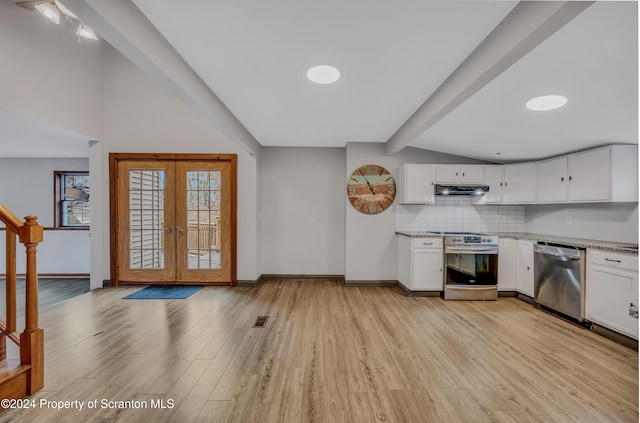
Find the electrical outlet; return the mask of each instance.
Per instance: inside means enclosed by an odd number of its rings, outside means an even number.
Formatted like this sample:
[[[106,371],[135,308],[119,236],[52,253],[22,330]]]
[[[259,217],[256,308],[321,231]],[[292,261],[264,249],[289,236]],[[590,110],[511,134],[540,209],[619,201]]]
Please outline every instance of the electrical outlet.
[[[568,224],[572,224],[573,222],[572,216],[570,215],[569,214],[566,218],[566,223]]]

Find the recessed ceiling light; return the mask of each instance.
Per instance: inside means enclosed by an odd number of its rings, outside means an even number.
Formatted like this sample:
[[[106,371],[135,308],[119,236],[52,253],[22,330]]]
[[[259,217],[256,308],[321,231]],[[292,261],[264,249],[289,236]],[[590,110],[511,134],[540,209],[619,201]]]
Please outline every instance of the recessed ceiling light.
[[[566,97],[558,95],[547,95],[545,96],[537,97],[530,100],[526,103],[526,107],[531,110],[538,111],[546,111],[556,109],[561,107],[565,105],[568,101]]]
[[[328,84],[332,83],[336,81],[340,78],[340,73],[338,69],[334,67],[325,65],[321,65],[310,68],[307,72],[308,79],[315,83],[322,84]]]

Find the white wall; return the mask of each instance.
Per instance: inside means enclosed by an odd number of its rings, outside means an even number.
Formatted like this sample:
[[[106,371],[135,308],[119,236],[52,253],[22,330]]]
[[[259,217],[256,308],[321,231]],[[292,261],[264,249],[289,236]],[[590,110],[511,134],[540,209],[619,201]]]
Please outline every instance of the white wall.
[[[261,274],[298,275],[344,275],[345,269],[344,247],[345,225],[345,148],[288,148],[266,147],[262,149],[260,178],[261,204]]]
[[[375,215],[366,215],[353,208],[350,203],[346,200],[346,234],[345,253],[346,257],[345,274],[345,279],[349,281],[396,281],[396,211],[394,204],[383,212]],[[366,164],[375,164],[380,165],[392,172],[404,163],[483,163],[476,160],[413,148],[406,148],[394,156],[386,156],[384,143],[348,143],[346,149],[346,171],[342,184],[346,197],[346,182],[349,175],[359,167]]]
[[[91,155],[92,181],[101,178],[99,184],[103,187],[108,187],[108,153],[113,152],[183,153],[229,153],[238,155],[237,189],[238,193],[237,213],[238,223],[238,280],[254,280],[259,276],[257,264],[257,242],[258,232],[256,215],[257,211],[257,157],[248,154],[217,131],[204,119],[139,69],[113,48],[107,47],[105,51],[104,114],[104,136],[100,141],[100,146],[93,146],[100,151]],[[95,235],[102,239],[101,258],[102,263],[108,263],[109,240],[108,189],[101,193],[101,200],[105,206],[100,220],[102,233]],[[108,266],[102,266],[103,279],[109,279]],[[95,166],[97,176],[93,172]]]
[[[54,194],[53,190],[54,180],[54,171],[89,171],[89,160],[85,158],[54,158],[48,159],[26,158],[0,158],[0,201],[4,204],[21,219],[27,215],[36,215],[40,224],[45,227],[54,227]]]
[[[51,228],[54,224],[54,171],[89,171],[89,161],[85,158],[72,158],[40,159],[0,158],[0,202],[4,203],[12,212],[22,219],[27,215],[36,215],[40,224],[46,228]],[[38,272],[42,274],[86,274],[90,273],[89,256],[90,247],[88,230],[45,230],[44,240],[38,247]],[[5,273],[5,235],[3,230],[0,234],[0,273]],[[25,273],[25,259],[24,248],[18,245],[17,264],[18,273]],[[0,223],[0,228],[5,226]]]
[[[12,2],[0,2],[0,105],[0,109],[25,116],[91,137],[100,138],[102,127],[102,81],[103,75],[102,52],[103,41],[90,40],[78,44],[75,32],[77,25],[68,24],[63,18],[58,26],[50,23],[38,12],[18,7]]]
[[[532,205],[526,206],[526,231],[531,233],[550,234],[561,236],[574,237],[608,241],[638,243],[638,203],[609,203],[605,204],[548,205]],[[571,216],[573,224],[567,224],[567,216]]]

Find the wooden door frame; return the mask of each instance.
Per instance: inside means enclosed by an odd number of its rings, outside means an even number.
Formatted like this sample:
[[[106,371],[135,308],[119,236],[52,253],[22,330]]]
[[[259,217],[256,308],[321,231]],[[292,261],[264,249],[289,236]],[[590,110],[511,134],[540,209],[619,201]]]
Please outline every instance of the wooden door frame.
[[[231,244],[230,248],[231,262],[231,275],[230,286],[236,286],[237,282],[237,213],[236,209],[237,203],[237,154],[193,154],[171,153],[109,153],[109,197],[110,203],[109,207],[110,229],[110,278],[111,286],[118,286],[120,274],[118,268],[119,247],[118,242],[117,213],[118,209],[117,180],[118,162],[130,160],[141,161],[220,161],[229,162],[231,167],[231,190],[230,194],[231,208],[230,224],[231,228]]]

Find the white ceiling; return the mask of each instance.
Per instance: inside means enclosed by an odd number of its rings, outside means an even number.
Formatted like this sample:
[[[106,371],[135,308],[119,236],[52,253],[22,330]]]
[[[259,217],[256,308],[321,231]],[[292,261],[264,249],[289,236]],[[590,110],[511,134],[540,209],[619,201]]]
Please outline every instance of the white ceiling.
[[[263,0],[258,2],[198,0],[183,1],[131,0],[248,130],[263,146],[343,146],[348,142],[386,142],[515,6],[516,1],[419,1],[327,0],[314,2],[295,0]],[[410,143],[411,146],[498,162],[536,159],[609,143],[638,143],[638,11],[636,2],[597,2]],[[567,95],[569,104],[554,112],[530,112],[523,105],[531,97],[550,93]],[[319,63],[337,66],[343,75],[335,85],[317,85],[306,80],[306,69]],[[0,158],[4,155],[5,139],[0,138]]]
[[[636,2],[600,2],[591,6],[455,110],[416,139],[411,146],[496,161],[512,161],[541,158],[601,145],[616,143],[638,143],[638,14]],[[555,111],[535,112],[526,109],[525,102],[531,98],[548,94],[559,94],[568,97],[567,105]]]

